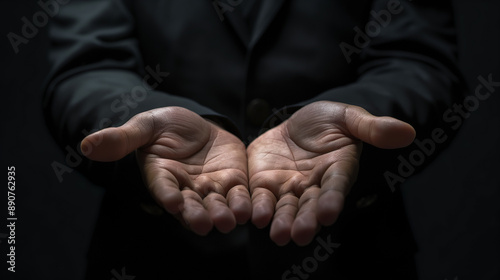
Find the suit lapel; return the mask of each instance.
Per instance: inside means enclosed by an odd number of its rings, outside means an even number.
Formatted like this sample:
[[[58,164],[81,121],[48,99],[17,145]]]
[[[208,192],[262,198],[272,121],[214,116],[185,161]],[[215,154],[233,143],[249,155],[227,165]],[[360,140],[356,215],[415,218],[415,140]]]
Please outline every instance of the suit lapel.
[[[255,23],[255,26],[249,42],[248,49],[252,49],[260,39],[271,23],[281,8],[285,0],[263,0],[261,5],[262,5]]]
[[[286,0],[262,0],[261,7],[255,23],[253,32],[251,33],[238,6],[231,7],[226,2],[220,1],[213,1],[214,8],[219,9],[219,15],[222,15],[222,20],[227,20],[228,25],[233,29],[241,41],[249,50],[252,49],[262,36]],[[219,6],[224,4],[226,8],[232,8],[232,10],[227,10],[223,13],[220,12],[223,7]],[[250,0],[241,0],[244,1],[252,1]],[[218,2],[222,2],[219,5]]]
[[[249,36],[251,35],[248,27],[246,23],[240,10],[236,8],[231,12],[226,12],[224,15],[227,20],[229,25],[233,28],[237,35],[244,45],[248,48],[250,41],[251,37]]]

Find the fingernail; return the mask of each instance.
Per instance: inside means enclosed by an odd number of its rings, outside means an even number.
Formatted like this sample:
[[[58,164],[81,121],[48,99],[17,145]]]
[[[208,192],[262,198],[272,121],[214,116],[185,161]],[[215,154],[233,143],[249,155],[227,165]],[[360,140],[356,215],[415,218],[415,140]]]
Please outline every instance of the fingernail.
[[[91,152],[92,149],[91,146],[92,145],[84,144],[83,141],[80,147],[81,151],[84,156],[88,156]]]

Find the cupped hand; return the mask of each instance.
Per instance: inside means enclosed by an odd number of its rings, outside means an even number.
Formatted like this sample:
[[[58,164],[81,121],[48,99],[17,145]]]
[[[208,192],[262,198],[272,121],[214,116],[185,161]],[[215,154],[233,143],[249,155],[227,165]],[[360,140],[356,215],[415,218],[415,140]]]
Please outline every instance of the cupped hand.
[[[244,223],[250,218],[252,209],[248,188],[247,165],[245,146],[237,137],[189,110],[177,107],[166,107],[148,111],[135,116],[122,126],[115,128],[107,128],[85,137],[81,145],[82,151],[88,158],[98,161],[114,161],[122,158],[131,152],[136,151],[138,161],[145,183],[153,197],[164,209],[178,218],[193,231],[201,235],[207,234],[214,226],[221,232],[229,232],[239,223]]]
[[[342,209],[345,198],[357,177],[358,163],[362,148],[362,142],[366,142],[380,148],[390,149],[408,146],[415,138],[415,130],[408,124],[390,117],[376,117],[359,107],[336,102],[320,101],[305,106],[280,125],[266,132],[251,143],[247,149],[249,180],[253,208],[252,221],[259,228],[267,226],[271,221],[270,238],[279,245],[286,245],[291,239],[299,245],[306,245],[310,242],[321,225],[330,225],[334,223]]]

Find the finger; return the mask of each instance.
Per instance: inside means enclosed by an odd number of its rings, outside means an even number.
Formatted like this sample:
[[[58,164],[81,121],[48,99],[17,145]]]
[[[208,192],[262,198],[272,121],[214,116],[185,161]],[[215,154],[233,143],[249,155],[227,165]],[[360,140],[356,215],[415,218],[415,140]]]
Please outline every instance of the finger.
[[[184,205],[182,213],[182,217],[189,228],[194,232],[198,234],[203,236],[209,233],[213,227],[213,223],[207,210],[204,206],[201,198],[196,192],[189,190],[183,190],[182,193],[184,200]]]
[[[380,148],[389,149],[405,147],[411,144],[415,137],[416,133],[413,127],[409,124],[391,117],[378,117],[371,114],[362,108],[357,106],[348,105],[345,110],[345,122],[347,130],[355,137],[365,142]]]
[[[184,202],[184,199],[179,188],[179,181],[171,172],[166,169],[159,166],[155,166],[154,162],[149,164],[144,164],[143,173],[146,184],[152,196],[165,210],[171,214],[176,214],[182,211]]]
[[[325,226],[333,224],[337,220],[338,216],[343,209],[344,201],[351,187],[356,180],[358,171],[358,159],[354,156],[349,157],[345,155],[344,157],[335,162],[326,170],[321,182],[321,189],[318,200],[317,211],[318,222]]]
[[[290,194],[286,194],[280,198],[276,205],[276,211],[272,223],[270,231],[270,237],[277,245],[281,246],[286,245],[290,241],[291,237],[291,231],[294,220],[298,210],[298,203],[299,199],[294,195]]]
[[[234,214],[235,217],[238,224],[243,224],[247,222],[250,218],[252,213],[252,205],[250,196],[247,186],[240,185],[232,188],[228,191],[227,198],[228,203],[229,207]]]
[[[251,200],[252,198],[252,223],[258,228],[263,228],[268,225],[272,218],[275,210],[276,198],[272,192],[264,188],[257,187],[253,190]]]
[[[131,152],[140,147],[149,143],[154,136],[153,123],[152,117],[147,117],[150,115],[142,113],[136,116],[120,127],[115,127],[107,128],[89,135],[82,140],[81,147],[82,153],[91,160],[108,162],[118,160],[124,157]]]
[[[232,211],[228,208],[226,199],[220,194],[214,192],[206,196],[203,200],[203,205],[207,210],[209,215],[215,226],[220,232],[225,233],[229,232],[236,227],[236,220]]]
[[[307,189],[299,199],[299,209],[294,221],[291,232],[291,236],[294,241],[297,245],[302,246],[309,244],[312,240],[319,227],[317,217],[317,206],[318,198],[320,193],[320,189],[318,186],[314,186]]]

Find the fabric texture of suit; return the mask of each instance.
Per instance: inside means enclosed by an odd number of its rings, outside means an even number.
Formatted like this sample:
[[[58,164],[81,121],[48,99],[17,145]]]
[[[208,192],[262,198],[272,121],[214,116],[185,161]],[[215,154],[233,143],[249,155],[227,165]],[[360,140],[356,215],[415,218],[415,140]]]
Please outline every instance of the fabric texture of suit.
[[[443,113],[461,93],[460,75],[455,64],[455,37],[450,2],[380,0],[368,1],[309,1],[293,0],[259,1],[255,9],[244,16],[242,1],[188,1],[74,0],[63,7],[50,28],[52,43],[50,60],[53,66],[44,99],[44,107],[49,125],[61,145],[76,145],[85,136],[85,132],[123,123],[140,112],[166,106],[181,106],[216,121],[248,143],[262,131],[284,120],[300,107],[318,100],[336,101],[360,106],[375,115],[393,116],[408,122],[422,134],[438,125]],[[386,262],[404,259],[401,263],[405,267],[414,249],[408,241],[404,214],[391,212],[403,212],[398,195],[391,192],[381,174],[396,161],[397,153],[383,152],[365,145],[359,180],[352,192],[338,226],[321,230],[324,239],[333,231],[340,245],[339,252],[323,263],[311,277],[334,275],[342,279],[356,279],[364,275],[393,275],[405,277],[414,272],[411,267],[396,269]],[[266,239],[269,230],[250,229],[250,244],[251,274],[239,275],[235,278],[260,278],[275,274],[278,278],[295,263],[300,263],[309,256],[318,242],[302,249],[292,245],[279,249]],[[356,203],[367,194],[378,199],[370,208],[356,207]],[[113,167],[116,179],[106,179],[107,184],[115,184],[127,177],[120,168]],[[92,162],[92,172],[99,177],[106,177],[105,166]],[[133,159],[122,163],[134,171]],[[364,271],[350,270],[357,266],[371,268]],[[369,245],[374,249],[368,252],[362,248]]]

